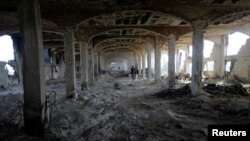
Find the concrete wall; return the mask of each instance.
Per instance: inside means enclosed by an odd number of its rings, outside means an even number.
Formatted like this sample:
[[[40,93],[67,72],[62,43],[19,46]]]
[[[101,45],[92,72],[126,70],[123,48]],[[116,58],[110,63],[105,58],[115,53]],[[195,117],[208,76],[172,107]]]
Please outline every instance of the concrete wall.
[[[4,62],[0,61],[0,90],[3,89],[7,89],[9,87],[8,80],[8,75],[5,69],[6,62]]]
[[[243,46],[242,47],[239,52],[236,58],[237,60],[235,64],[232,72],[241,80],[245,82],[250,82],[250,39],[249,39],[245,42],[247,43]]]
[[[210,61],[214,61],[214,68],[213,66],[214,70],[212,71],[207,71],[205,70],[209,78],[214,78],[218,77],[218,76],[220,69],[219,70],[220,66],[220,53],[221,49],[220,49],[222,46],[216,43],[215,43],[214,47],[210,56],[208,59],[204,59],[204,65],[206,65],[206,63]]]

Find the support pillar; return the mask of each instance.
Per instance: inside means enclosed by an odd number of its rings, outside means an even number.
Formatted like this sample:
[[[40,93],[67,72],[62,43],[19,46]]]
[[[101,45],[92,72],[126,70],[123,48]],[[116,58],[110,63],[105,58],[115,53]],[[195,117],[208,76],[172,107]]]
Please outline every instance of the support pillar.
[[[75,53],[74,40],[74,36],[73,29],[70,27],[66,27],[64,31],[64,47],[65,65],[66,65],[65,72],[65,79],[66,87],[67,97],[70,98],[76,97],[76,82],[75,65]]]
[[[56,55],[53,51],[51,54],[51,61],[52,59],[51,64],[51,79],[55,79],[55,75],[54,75],[56,71],[55,68],[56,70]]]
[[[84,90],[88,89],[88,43],[86,42],[80,42],[80,65],[81,69],[80,67],[81,73],[81,89]]]
[[[174,68],[176,68],[175,73],[177,75],[179,75],[180,71],[181,62],[181,58],[182,54],[180,53],[179,49],[176,49],[175,54],[175,61],[176,59],[175,64],[176,67]]]
[[[96,51],[94,54],[94,72],[95,80],[96,82],[99,78],[98,64],[98,54]]]
[[[44,112],[45,94],[45,76],[44,72],[43,51],[42,26],[41,21],[40,9],[39,5],[38,0],[20,0],[18,6],[19,10],[18,15],[19,13],[19,17],[21,36],[22,41],[23,69],[23,78],[24,100],[24,121],[25,133],[31,136],[35,136],[42,137],[44,133],[43,127],[44,123]]]
[[[88,62],[89,60],[88,65],[88,77],[89,85],[94,85],[94,57],[92,45],[91,47],[89,44],[88,49]]]
[[[222,35],[222,45],[220,46],[219,57],[220,57],[219,60],[219,74],[218,72],[219,77],[222,77],[220,78],[224,77],[225,73],[225,57],[227,53],[228,39],[228,35]]]
[[[138,57],[136,53],[134,53],[135,62],[135,66],[138,67]]]
[[[145,66],[146,58],[144,50],[142,53],[142,78],[145,79],[146,77],[146,71]]]
[[[64,54],[62,53],[60,53],[59,58],[59,63],[60,77],[62,79],[64,79],[65,71],[65,67]]]
[[[161,79],[161,48],[159,39],[156,38],[156,39],[155,43],[156,41],[155,48],[155,80],[158,81]]]
[[[188,45],[184,51],[185,51],[185,60],[184,67],[184,71],[186,74],[189,73],[189,47]]]
[[[142,74],[141,72],[142,66],[142,57],[139,53],[138,55],[138,76],[139,78]]]
[[[100,57],[101,53],[99,52],[98,52],[98,67],[99,77],[100,79],[101,69],[101,63],[100,61],[101,59],[100,60],[101,56]]]
[[[171,34],[170,34],[168,38],[168,59],[169,57],[168,62],[168,75],[169,81],[168,79],[169,88],[173,88],[173,87],[175,83],[175,42],[176,38],[175,35]]]
[[[152,72],[151,68],[152,70],[151,65],[151,50],[148,50],[147,53],[147,59],[148,67],[148,71],[147,78],[150,79],[152,78]]]
[[[192,80],[191,87],[192,95],[194,96],[198,94],[201,94],[202,88],[202,83],[203,59],[203,45],[204,47],[203,40],[203,33],[206,26],[206,22],[204,21],[198,20],[192,23],[194,24],[192,26],[193,34],[192,42],[193,46],[193,50],[192,55],[193,53],[192,60]]]

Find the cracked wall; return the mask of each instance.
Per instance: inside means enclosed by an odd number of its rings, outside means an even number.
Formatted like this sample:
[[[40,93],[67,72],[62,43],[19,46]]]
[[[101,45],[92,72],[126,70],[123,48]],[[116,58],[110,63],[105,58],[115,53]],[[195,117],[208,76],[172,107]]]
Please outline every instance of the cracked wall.
[[[249,39],[245,42],[247,43],[243,46],[242,47],[239,52],[236,58],[237,60],[235,64],[232,72],[241,80],[245,82],[250,82],[250,39]]]

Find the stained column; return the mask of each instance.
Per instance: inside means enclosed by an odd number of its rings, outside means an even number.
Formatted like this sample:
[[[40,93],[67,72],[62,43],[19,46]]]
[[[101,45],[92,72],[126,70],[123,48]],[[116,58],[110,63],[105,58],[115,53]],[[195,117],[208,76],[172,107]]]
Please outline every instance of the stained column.
[[[151,68],[152,70],[151,65],[151,50],[148,50],[147,53],[147,57],[148,69],[147,78],[150,79],[152,78],[152,72]]]
[[[192,42],[193,46],[192,59],[192,79],[191,88],[192,94],[193,96],[199,94],[201,94],[202,79],[202,75],[203,57],[203,45],[204,47],[203,40],[203,33],[206,26],[206,24],[204,21],[198,20],[194,22],[193,22],[192,26],[193,34]]]
[[[66,27],[64,30],[64,48],[65,64],[66,68],[65,69],[65,78],[66,88],[67,96],[68,98],[72,98],[76,96],[75,87],[76,89],[76,82],[75,65],[75,53],[74,40],[74,36],[73,29],[70,27]]]
[[[139,67],[138,66],[138,57],[136,53],[134,53],[135,61],[135,66]]]
[[[98,53],[98,67],[99,77],[100,79],[101,71],[101,61],[100,63],[101,59],[101,55],[100,57],[101,53],[99,51]]]
[[[64,79],[65,71],[65,66],[64,55],[65,54],[61,53],[59,55],[59,66],[60,78],[63,79]]]
[[[96,52],[94,52],[94,72],[95,80],[96,82],[99,78],[99,77],[98,74],[99,76],[98,63],[98,53]]]
[[[185,73],[189,73],[189,46],[187,46],[184,51],[185,51],[185,58],[184,71]]]
[[[22,47],[23,63],[23,78],[24,100],[24,121],[25,133],[31,136],[38,136],[42,137],[44,133],[43,127],[44,123],[44,114],[43,110],[45,101],[45,80],[43,56],[43,47],[42,30],[40,10],[38,0],[20,0],[19,3],[19,13],[18,11],[19,17],[20,27],[22,43],[23,49]]]
[[[94,58],[93,49],[91,45],[88,45],[88,77],[89,85],[94,85]]]
[[[144,50],[142,53],[142,78],[145,79],[146,77],[146,71],[145,66],[146,58]]]
[[[161,79],[161,48],[159,39],[156,38],[155,45],[155,80],[157,81]]]
[[[222,35],[221,39],[222,45],[220,46],[219,57],[219,74],[218,72],[219,77],[222,77],[220,78],[224,77],[225,73],[225,57],[227,52],[228,40],[228,36],[226,35]]]
[[[141,54],[138,53],[137,56],[138,54],[138,67],[137,65],[138,69],[138,77],[140,77],[142,73],[141,74],[142,64],[142,58]]]
[[[169,88],[173,88],[173,87],[175,83],[175,42],[176,38],[175,35],[171,34],[170,34],[168,38],[168,59],[169,57],[168,62],[168,75],[169,81],[168,79]]]
[[[175,69],[176,67],[175,73],[177,76],[180,72],[180,68],[181,58],[181,54],[179,50],[180,49],[176,49],[175,54],[175,61],[176,59],[175,64]]]
[[[81,70],[80,68],[81,72],[81,89],[84,90],[88,89],[88,43],[86,42],[80,42],[80,64]]]

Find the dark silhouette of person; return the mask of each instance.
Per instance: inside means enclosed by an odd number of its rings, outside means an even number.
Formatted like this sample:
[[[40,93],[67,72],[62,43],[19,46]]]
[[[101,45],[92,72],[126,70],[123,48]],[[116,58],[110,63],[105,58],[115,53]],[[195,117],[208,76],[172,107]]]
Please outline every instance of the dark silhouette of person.
[[[137,66],[135,66],[136,72],[136,74],[139,74]]]
[[[131,72],[132,81],[134,81],[136,76],[136,67],[135,69],[134,65],[132,65],[131,70],[130,74]]]

